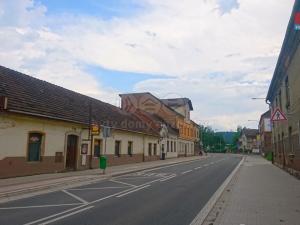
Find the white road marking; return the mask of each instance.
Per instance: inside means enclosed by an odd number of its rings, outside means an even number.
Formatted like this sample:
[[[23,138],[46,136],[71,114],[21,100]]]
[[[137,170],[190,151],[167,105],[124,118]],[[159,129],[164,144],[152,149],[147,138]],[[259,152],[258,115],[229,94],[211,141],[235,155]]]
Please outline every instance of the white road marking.
[[[109,189],[113,189],[128,188],[124,186],[122,187],[106,187],[92,188],[74,188],[68,189],[69,191],[72,190],[77,191],[92,190],[96,190]]]
[[[48,221],[44,222],[43,222],[40,224],[38,225],[46,225],[54,222],[65,218],[79,213],[90,209],[94,207],[95,206],[90,206],[85,208],[84,208],[64,215]]]
[[[132,193],[140,190],[146,188],[150,186],[151,185],[145,185],[147,186],[143,186],[135,189],[127,192],[123,194],[116,196],[116,197],[120,198],[118,197],[122,197]]]
[[[175,177],[176,177],[176,175],[172,175],[166,178],[164,178],[160,180],[161,182],[166,181]]]
[[[63,192],[70,196],[83,203],[85,204],[89,203],[87,201],[74,194],[71,193],[66,190],[62,190],[62,192]]]
[[[111,179],[110,181],[121,184],[127,185],[128,186],[137,187],[137,186],[129,183],[123,182],[116,180]]]
[[[192,170],[188,170],[188,171],[183,172],[180,174],[185,174],[191,172],[192,172]]]
[[[28,206],[24,206],[8,207],[0,208],[0,210],[4,210],[17,209],[21,209],[36,208],[52,207],[72,206],[73,205],[80,205],[83,203],[71,203],[67,204],[56,204],[50,205],[52,204],[46,205],[38,205]]]
[[[32,225],[45,220],[52,218],[56,216],[62,215],[63,214],[77,209],[80,208],[84,207],[86,205],[79,205],[81,206],[77,206],[77,207],[66,210],[59,213],[54,214],[40,219],[33,221],[30,222],[23,225]]]
[[[201,166],[200,166],[193,169],[197,170],[201,168],[203,167]]]
[[[127,180],[128,178],[128,180],[133,179],[148,179],[152,177],[146,176],[138,176],[140,177],[136,176],[138,177],[121,177],[119,178]]]

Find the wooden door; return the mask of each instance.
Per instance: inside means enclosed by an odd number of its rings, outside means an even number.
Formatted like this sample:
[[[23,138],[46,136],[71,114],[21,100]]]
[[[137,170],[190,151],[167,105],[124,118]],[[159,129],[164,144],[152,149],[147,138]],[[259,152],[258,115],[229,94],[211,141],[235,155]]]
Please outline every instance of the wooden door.
[[[66,162],[66,169],[70,169],[75,170],[76,168],[77,153],[78,143],[78,136],[74,135],[68,135],[67,140],[67,145]]]

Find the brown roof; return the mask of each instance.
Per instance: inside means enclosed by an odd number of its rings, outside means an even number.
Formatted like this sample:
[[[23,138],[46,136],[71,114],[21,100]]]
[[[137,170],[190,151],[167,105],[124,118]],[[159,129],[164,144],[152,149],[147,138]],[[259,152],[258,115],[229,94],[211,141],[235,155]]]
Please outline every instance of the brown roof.
[[[152,93],[148,92],[141,92],[137,93],[129,93],[119,94],[120,97],[128,95],[139,96],[149,95],[151,96],[158,101],[167,108],[177,115],[181,117],[185,117],[183,115],[179,113],[171,107],[163,102],[162,99],[160,99],[153,95]]]
[[[261,115],[259,123],[260,125],[262,121],[262,119],[267,118],[271,118],[271,110],[269,110],[267,111]]]
[[[256,137],[259,133],[258,129],[253,129],[243,128],[242,133],[243,135],[244,133],[246,137]]]
[[[37,116],[73,122],[88,125],[90,116],[91,114],[92,122],[98,123],[120,129],[145,133],[158,136],[159,134],[146,124],[135,116],[124,111],[117,107],[101,101],[78,93],[61,87],[32,77],[10,69],[0,66],[0,95],[8,97],[8,112],[20,113]]]
[[[161,99],[162,102],[167,105],[171,107],[178,107],[183,106],[187,104],[189,105],[189,109],[192,110],[193,110],[193,108],[191,100],[188,98],[172,98],[170,99]]]

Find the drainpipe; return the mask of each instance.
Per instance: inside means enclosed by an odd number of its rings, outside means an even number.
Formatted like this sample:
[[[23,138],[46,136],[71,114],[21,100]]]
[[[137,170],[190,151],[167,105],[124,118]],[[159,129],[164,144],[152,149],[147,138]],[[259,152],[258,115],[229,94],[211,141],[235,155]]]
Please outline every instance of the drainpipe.
[[[145,160],[145,135],[143,135],[143,163]]]

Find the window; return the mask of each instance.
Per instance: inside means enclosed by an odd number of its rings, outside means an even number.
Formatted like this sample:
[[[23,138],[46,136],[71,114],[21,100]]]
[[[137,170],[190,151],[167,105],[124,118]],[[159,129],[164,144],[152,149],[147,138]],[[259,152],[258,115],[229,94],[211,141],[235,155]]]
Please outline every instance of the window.
[[[132,141],[128,141],[128,155],[132,156],[133,150],[133,142]]]
[[[298,149],[299,149],[300,145],[300,119],[298,122],[298,135],[299,137],[298,142],[298,147],[299,145]]]
[[[288,75],[285,80],[285,84],[286,98],[286,108],[288,109],[290,105],[290,91],[289,82]]]
[[[115,156],[116,156],[120,157],[121,143],[121,141],[115,141]]]
[[[95,139],[94,142],[94,157],[100,157],[102,146],[102,140],[100,139]]]
[[[279,106],[281,110],[282,108],[282,94],[280,90],[279,93],[279,97],[278,95],[279,101]]]
[[[288,143],[289,147],[289,152],[294,152],[292,140],[292,127],[290,126],[288,130],[288,139],[289,145]]]
[[[167,152],[169,152],[169,141],[167,141]]]
[[[155,143],[153,147],[153,155],[157,155],[157,144]]]
[[[43,138],[43,134],[41,133],[29,133],[28,146],[28,161],[40,161],[41,157],[42,145]]]
[[[173,152],[173,141],[171,141],[171,152]]]
[[[174,152],[176,152],[176,142],[174,142]]]
[[[148,155],[151,156],[152,154],[152,143],[149,143],[148,146]]]

